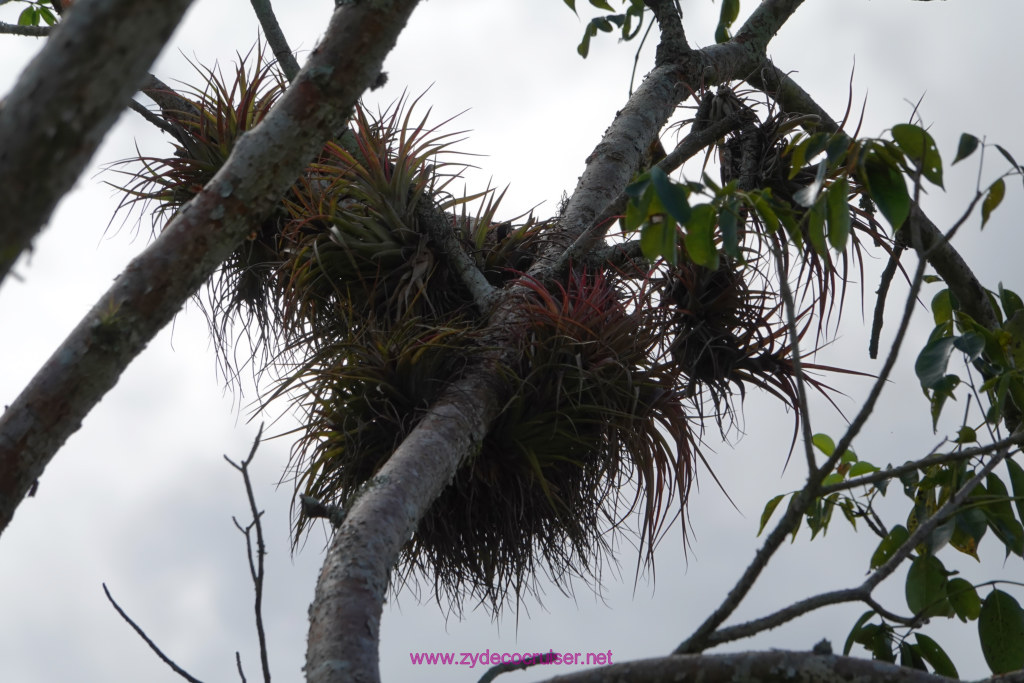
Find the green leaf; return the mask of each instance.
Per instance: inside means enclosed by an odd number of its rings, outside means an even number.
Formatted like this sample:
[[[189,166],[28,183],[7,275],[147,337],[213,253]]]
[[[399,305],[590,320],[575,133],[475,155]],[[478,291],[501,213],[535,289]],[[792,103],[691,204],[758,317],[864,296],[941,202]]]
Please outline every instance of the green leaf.
[[[966,426],[962,426],[958,431],[958,435],[956,441],[956,443],[960,444],[973,443],[977,442],[977,436],[976,432],[973,428]]]
[[[845,642],[843,652],[844,656],[849,655],[853,644],[856,642],[862,642],[857,639],[863,625],[876,613],[873,611],[867,611],[858,618],[851,630]]]
[[[927,668],[917,646],[910,643],[906,640],[899,642],[900,656],[900,667],[909,668],[925,671]]]
[[[578,16],[578,13],[575,7],[575,0],[563,0],[568,7]]]
[[[967,580],[958,577],[950,580],[947,586],[947,594],[957,616],[963,621],[975,620],[979,617],[981,606],[981,600],[974,586]]]
[[[717,212],[711,204],[701,204],[691,208],[691,217],[686,226],[685,245],[688,253],[693,262],[715,271],[718,266],[718,253],[714,243],[714,236],[713,229]]]
[[[851,478],[879,471],[879,468],[868,462],[864,461],[861,461],[854,464],[849,471],[848,476]]]
[[[821,256],[826,257],[828,249],[825,234],[825,211],[821,203],[816,203],[807,211],[808,229],[808,238],[815,252]]]
[[[932,395],[930,401],[930,410],[933,422],[933,430],[937,430],[937,422],[944,404],[948,399],[953,397],[953,393],[960,382],[959,376],[953,375],[947,375],[932,386]]]
[[[979,640],[986,662],[994,674],[1006,673],[1024,668],[1024,612],[1017,601],[1010,595],[1002,591],[994,589],[986,598],[981,608],[978,623]]]
[[[829,138],[826,150],[826,157],[829,164],[836,165],[842,164],[849,149],[851,144],[849,138],[844,135],[836,135]]]
[[[769,500],[762,512],[758,534],[760,536],[771,516],[780,503],[784,498],[786,494],[780,494]]]
[[[1024,555],[1024,527],[1014,516],[1007,487],[997,475],[990,473],[986,478],[985,487],[988,493],[988,500],[981,508],[988,520],[989,527],[1005,546],[1007,557],[1011,552],[1020,556]]]
[[[941,160],[938,149],[931,135],[921,127],[911,124],[898,124],[892,128],[893,138],[906,155],[913,160],[925,178],[939,187],[943,187],[942,170]]]
[[[949,616],[954,613],[947,597],[947,575],[943,564],[934,555],[918,556],[912,563],[907,575],[905,591],[908,606],[913,613],[926,618],[938,616]]]
[[[587,31],[585,31],[584,36],[577,48],[577,51],[580,56],[585,59],[587,58],[589,51],[590,39],[592,37],[588,27]]]
[[[32,6],[27,7],[20,13],[17,24],[20,26],[34,26],[38,25],[38,16],[36,8]]]
[[[868,189],[869,196],[895,230],[900,228],[909,214],[911,202],[903,175],[897,168],[882,160],[879,154],[872,154],[865,163],[863,171],[863,179]]]
[[[880,543],[873,554],[870,561],[870,568],[874,569],[882,565],[892,557],[899,547],[903,545],[909,537],[909,532],[906,527],[897,524],[886,536]]]
[[[915,371],[924,389],[934,388],[945,376],[949,358],[954,347],[954,337],[943,337],[929,342],[920,353],[915,363]]]
[[[1024,302],[1019,295],[1012,291],[1004,288],[1001,282],[998,287],[999,298],[1006,318],[1008,319],[1019,311],[1024,310]]]
[[[828,236],[830,244],[838,252],[843,252],[849,237],[851,225],[850,210],[848,204],[849,187],[845,177],[839,177],[831,186],[827,192],[828,220]]]
[[[605,0],[589,0],[591,5],[609,12],[615,12],[614,8]]]
[[[1020,519],[1024,520],[1024,469],[1012,458],[1005,461],[1009,471],[1009,476],[1014,497],[1014,502]]]
[[[990,217],[992,212],[997,208],[1002,201],[1005,195],[1005,181],[1001,178],[995,181],[988,189],[988,191],[982,203],[982,227],[984,227]]]
[[[740,259],[738,235],[739,203],[734,197],[730,197],[724,203],[719,214],[719,227],[722,237],[724,252],[729,256],[735,259]]]
[[[56,18],[52,12],[48,8],[44,7],[39,7],[39,17],[48,25],[53,27],[56,23]]]
[[[940,675],[958,679],[959,677],[957,670],[948,656],[938,643],[928,636],[921,633],[915,633],[915,637],[920,655],[925,660],[931,665],[935,673]]]
[[[721,11],[720,18],[730,25],[738,18],[740,8],[740,4],[739,0],[723,0]]]
[[[934,296],[931,305],[934,322],[938,325],[945,323],[951,322],[953,318],[952,314],[953,310],[951,295],[948,289],[943,289]]]
[[[973,361],[981,355],[985,347],[985,339],[979,334],[972,331],[968,331],[963,335],[954,339],[954,347],[964,353],[969,361]]]
[[[825,477],[822,482],[822,486],[825,487],[829,486],[843,482],[845,478],[843,474],[839,472],[835,472]]]
[[[652,261],[663,257],[669,264],[676,264],[676,241],[677,237],[676,224],[669,220],[658,220],[645,223],[641,230],[641,249],[644,256]]]
[[[651,183],[657,197],[672,218],[679,223],[685,225],[690,218],[691,210],[687,200],[687,193],[683,187],[672,182],[660,167],[654,166],[649,170]]]
[[[1000,145],[994,144],[997,149],[1011,165],[1015,167],[1015,170],[1021,170],[1021,168],[1012,155],[1004,148]]]
[[[770,233],[774,233],[778,229],[780,221],[777,215],[766,197],[771,195],[763,194],[758,194],[754,196],[754,207],[764,222],[765,226]]]
[[[720,19],[715,32],[715,37],[716,43],[720,43],[727,42],[731,36],[729,28],[738,16],[740,6],[738,0],[722,0],[720,15]]]
[[[956,156],[952,163],[954,165],[972,154],[979,147],[979,139],[972,135],[967,133],[962,133],[959,140]]]
[[[835,444],[831,437],[823,433],[819,433],[812,436],[812,444],[828,457],[831,457],[835,450]]]

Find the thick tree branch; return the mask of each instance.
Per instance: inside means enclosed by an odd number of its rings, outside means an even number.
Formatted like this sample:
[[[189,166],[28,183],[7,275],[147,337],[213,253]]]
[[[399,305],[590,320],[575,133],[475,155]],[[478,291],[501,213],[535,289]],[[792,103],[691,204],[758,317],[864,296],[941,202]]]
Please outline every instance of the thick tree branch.
[[[389,459],[384,468],[368,483],[367,492],[357,497],[332,542],[319,578],[310,617],[306,670],[308,683],[378,682],[379,678],[378,657],[379,625],[390,572],[401,549],[430,505],[454,476],[461,461],[478,448],[501,407],[498,374],[486,366],[451,385]]]
[[[661,32],[661,39],[657,48],[656,64],[660,64],[674,62],[690,51],[677,5],[677,0],[644,0],[646,5],[652,10]]]
[[[272,211],[283,194],[347,116],[364,89],[378,77],[383,60],[392,47],[418,0],[384,0],[347,3],[335,11],[324,40],[313,52],[309,62],[262,123],[244,136],[216,176],[166,227],[154,243],[130,263],[112,287],[91,310],[0,418],[0,532],[8,525],[16,507],[57,450],[80,425],[83,417],[117,381],[122,371],[246,236],[252,226]],[[69,20],[89,5],[85,2],[68,15]],[[98,5],[110,0],[92,0]]]
[[[796,10],[805,0],[763,0],[741,27],[733,38],[734,42],[748,44],[763,56],[768,44]]]
[[[704,128],[690,132],[683,140],[656,165],[667,174],[674,171],[691,158],[726,135],[742,126],[745,121],[744,112],[740,111],[719,120]],[[613,219],[624,214],[629,199],[624,190],[604,210],[598,218],[594,220],[593,228],[582,235],[568,248],[562,258],[568,260],[579,261],[586,252],[591,240],[605,234]]]
[[[0,108],[0,206],[4,206],[4,219],[0,224],[0,283],[7,274],[18,256],[30,246],[32,240],[49,218],[57,203],[71,188],[121,111],[126,107],[145,73],[182,17],[192,0],[88,0],[80,3],[53,31],[51,38],[23,72]]]
[[[634,661],[591,669],[550,679],[551,683],[672,683],[683,680],[701,681],[705,683],[761,683],[765,681],[814,681],[818,683],[853,683],[861,681],[873,681],[877,683],[948,683],[948,678],[879,661],[842,656],[778,650],[764,652],[750,652],[715,655],[679,655],[661,658]]]

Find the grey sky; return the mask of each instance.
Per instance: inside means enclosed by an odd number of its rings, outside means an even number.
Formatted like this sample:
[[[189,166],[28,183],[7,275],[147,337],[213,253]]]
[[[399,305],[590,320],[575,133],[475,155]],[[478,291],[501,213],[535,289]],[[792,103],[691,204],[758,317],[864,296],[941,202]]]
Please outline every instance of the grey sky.
[[[260,418],[250,424],[252,389],[242,397],[223,391],[201,313],[192,304],[133,364],[46,470],[37,496],[23,503],[0,543],[0,680],[30,683],[56,681],[181,680],[155,658],[105,601],[101,581],[168,654],[204,681],[236,680],[234,650],[241,650],[250,681],[259,670],[243,541],[230,520],[248,516],[241,481],[220,456],[245,457]],[[574,51],[585,25],[559,0],[432,0],[421,5],[386,64],[389,86],[367,99],[385,105],[406,90],[434,109],[434,123],[464,111],[448,129],[471,131],[460,149],[479,154],[466,178],[470,189],[510,184],[503,213],[553,215],[563,190],[570,193],[588,155],[626,97],[634,47],[600,35],[585,62]],[[530,601],[495,625],[481,610],[447,620],[426,589],[421,604],[410,591],[385,608],[380,665],[385,680],[474,681],[482,669],[410,666],[410,651],[613,651],[614,661],[663,655],[684,639],[717,604],[752,556],[760,511],[770,496],[797,488],[803,476],[799,454],[783,474],[792,418],[776,403],[754,394],[748,401],[740,433],[724,444],[710,428],[708,460],[740,510],[733,508],[705,471],[690,502],[692,545],[685,559],[677,535],[669,534],[659,552],[655,584],[643,576],[634,589],[635,550],[621,547],[619,578],[608,572],[602,601],[581,584],[572,599],[550,589],[542,607]],[[916,101],[948,165],[962,130],[989,137],[1024,160],[1024,137],[1020,132],[1023,5],[1016,0],[913,2],[909,0],[808,0],[771,45],[770,52],[836,118],[842,117],[853,71],[853,120],[868,95],[861,135],[875,135],[908,117]],[[8,403],[126,263],[147,242],[148,218],[136,238],[130,228],[106,230],[117,198],[98,166],[135,153],[165,153],[167,145],[150,125],[128,111],[17,272],[25,279],[0,286],[0,402]],[[314,535],[294,557],[288,553],[289,485],[275,489],[292,441],[287,437],[265,443],[256,461],[257,495],[265,514],[270,551],[265,612],[276,680],[299,680],[305,650],[306,613],[322,554],[322,538]],[[850,586],[862,580],[874,536],[851,534],[840,520],[826,538],[809,543],[806,530],[780,553],[734,621],[750,619],[821,590]],[[920,455],[936,444],[910,363],[930,327],[923,309],[896,381],[855,449],[878,466]],[[153,71],[167,82],[194,79],[185,57],[207,64],[249,49],[258,31],[248,3],[198,0]],[[989,288],[999,281],[1023,293],[1020,181],[1010,182],[1006,201],[982,233],[975,218],[961,231],[956,244]],[[862,607],[829,609],[723,650],[809,647],[826,636],[838,650]],[[852,296],[836,341],[815,360],[871,372],[881,365],[866,358],[867,335],[856,296]],[[322,32],[332,1],[279,3],[281,22],[301,60]],[[932,190],[924,205],[940,228],[951,224],[973,191],[978,166],[973,160],[946,171],[947,194]],[[985,674],[972,625],[934,623],[927,631],[950,651],[965,678]],[[6,92],[41,41],[0,35],[0,93]],[[691,44],[711,43],[719,4],[682,0]],[[839,404],[850,416],[870,384],[866,379],[828,378],[850,396]],[[813,404],[814,430],[838,435],[844,420],[820,400]],[[983,572],[1021,578],[1021,558],[991,554]],[[893,577],[879,593],[901,612],[902,577]],[[538,680],[561,672],[548,667],[504,676],[506,682]],[[880,264],[875,263],[863,283],[869,320]],[[1006,164],[991,154],[983,174],[990,181]],[[972,567],[949,549],[940,556],[951,567]],[[907,287],[896,285],[889,301],[895,311]],[[268,433],[287,432],[291,418],[282,418]],[[638,78],[651,65],[649,54],[640,60]]]

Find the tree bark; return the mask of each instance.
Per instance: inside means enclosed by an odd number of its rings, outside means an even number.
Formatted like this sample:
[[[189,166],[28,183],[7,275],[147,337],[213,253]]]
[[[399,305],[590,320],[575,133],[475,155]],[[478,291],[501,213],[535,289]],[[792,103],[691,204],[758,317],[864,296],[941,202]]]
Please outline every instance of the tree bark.
[[[863,681],[890,683],[940,683],[951,680],[945,677],[880,661],[827,654],[775,650],[764,652],[750,652],[715,655],[679,655],[610,665],[552,678],[550,683],[607,683],[625,681],[632,683],[670,683],[683,680],[698,680],[707,683],[760,683],[764,681],[786,681],[812,683],[833,683]]]
[[[5,278],[18,256],[27,249],[50,216],[59,200],[69,191],[108,131],[130,100],[147,71],[187,9],[192,0],[83,0],[56,26],[40,53],[31,61],[0,106],[0,203],[4,215],[0,223],[0,283]]]
[[[315,48],[305,68],[264,121],[240,140],[226,163],[206,187],[168,225],[155,242],[132,262],[0,417],[0,532],[7,527],[17,506],[53,456],[102,396],[116,383],[122,371],[248,234],[250,226],[262,220],[330,137],[339,129],[364,89],[379,77],[382,63],[419,0],[362,0],[345,4],[335,11],[323,42]]]

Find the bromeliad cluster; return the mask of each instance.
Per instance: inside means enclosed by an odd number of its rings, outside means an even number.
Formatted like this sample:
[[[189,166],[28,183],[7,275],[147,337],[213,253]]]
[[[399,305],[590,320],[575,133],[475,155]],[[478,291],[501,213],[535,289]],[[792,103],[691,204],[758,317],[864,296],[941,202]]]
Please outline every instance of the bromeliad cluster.
[[[498,610],[507,598],[533,592],[539,571],[564,587],[576,575],[597,580],[614,532],[632,530],[646,559],[686,500],[699,440],[701,395],[724,401],[729,384],[753,383],[795,402],[776,305],[765,293],[752,291],[742,262],[723,262],[718,270],[621,261],[571,268],[556,282],[540,282],[525,275],[558,221],[499,222],[494,218],[501,196],[492,191],[458,197],[446,189],[460,174],[449,147],[460,140],[414,116],[416,102],[401,101],[376,116],[359,107],[349,126],[324,148],[270,215],[219,270],[202,301],[225,366],[230,369],[235,325],[248,334],[256,373],[272,369],[276,384],[264,399],[286,399],[303,417],[290,468],[298,493],[343,508],[369,482],[446,386],[488,349],[485,318],[429,226],[442,220],[493,287],[522,286],[526,296],[511,362],[503,366],[508,399],[479,452],[464,465],[421,523],[404,551],[399,577],[432,581],[436,596],[458,610],[467,598]],[[213,176],[241,135],[260,121],[283,90],[283,81],[257,51],[254,59],[241,59],[230,82],[216,69],[201,70],[205,86],[187,93],[165,93],[179,104],[157,112],[176,142],[173,157],[132,159],[123,204],[156,203],[155,221],[181,207]],[[296,513],[296,540],[312,521]]]

